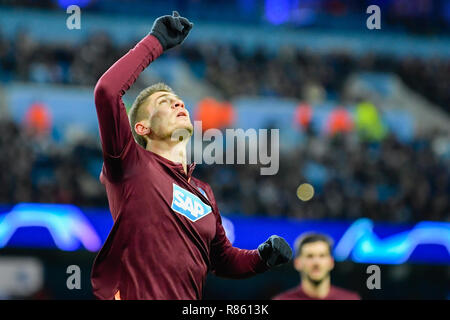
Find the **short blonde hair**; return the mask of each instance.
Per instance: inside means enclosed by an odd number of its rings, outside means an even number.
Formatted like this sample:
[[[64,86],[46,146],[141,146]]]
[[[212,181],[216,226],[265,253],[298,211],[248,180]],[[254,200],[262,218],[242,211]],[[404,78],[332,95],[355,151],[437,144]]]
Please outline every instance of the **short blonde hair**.
[[[145,108],[141,108],[141,107],[148,97],[149,97],[154,93],[162,91],[171,93],[175,94],[171,87],[164,83],[160,82],[146,88],[139,93],[128,113],[129,117],[130,124],[133,136],[136,142],[144,148],[146,148],[147,140],[141,135],[137,134],[134,127],[136,123],[148,117],[148,110]]]

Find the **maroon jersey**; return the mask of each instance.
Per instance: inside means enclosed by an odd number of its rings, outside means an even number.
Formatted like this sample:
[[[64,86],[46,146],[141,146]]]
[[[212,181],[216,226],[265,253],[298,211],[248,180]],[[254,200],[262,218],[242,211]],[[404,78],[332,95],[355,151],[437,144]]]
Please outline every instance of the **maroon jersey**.
[[[300,285],[296,287],[284,292],[279,294],[272,298],[274,300],[361,300],[360,296],[357,293],[331,285],[330,290],[327,296],[321,299],[309,296],[303,290]]]
[[[201,299],[204,284],[209,270],[219,276],[231,278],[245,278],[268,269],[256,250],[246,250],[233,247],[226,237],[217,205],[210,186],[192,176],[195,164],[189,165],[187,175],[182,166],[141,147],[134,140],[122,97],[143,70],[162,53],[163,49],[155,37],[148,35],[109,69],[98,81],[94,93],[104,160],[100,180],[105,186],[114,224],[101,250],[94,261],[91,277],[94,296],[99,299],[112,299],[119,290],[121,299]]]

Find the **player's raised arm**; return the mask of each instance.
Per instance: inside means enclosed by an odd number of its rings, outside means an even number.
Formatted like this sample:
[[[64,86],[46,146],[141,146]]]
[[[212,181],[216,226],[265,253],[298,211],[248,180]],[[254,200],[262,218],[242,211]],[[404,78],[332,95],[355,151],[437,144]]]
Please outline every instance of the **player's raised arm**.
[[[95,102],[99,123],[100,134],[103,152],[106,157],[120,157],[125,147],[133,138],[126,110],[122,100],[122,97],[125,93],[136,80],[140,73],[153,61],[166,50],[171,48],[181,43],[186,37],[193,25],[185,18],[179,16],[177,12],[173,12],[172,16],[168,15],[160,17],[155,20],[151,32],[132,49],[109,68],[102,76],[97,83],[94,92]]]

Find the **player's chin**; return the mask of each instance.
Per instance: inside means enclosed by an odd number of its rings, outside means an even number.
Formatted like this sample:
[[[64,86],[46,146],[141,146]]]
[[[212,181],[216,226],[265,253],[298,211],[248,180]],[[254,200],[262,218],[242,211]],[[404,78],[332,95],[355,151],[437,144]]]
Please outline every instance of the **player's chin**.
[[[170,135],[172,141],[183,141],[191,137],[193,132],[193,127],[191,123],[184,125],[178,125],[173,128]]]
[[[190,133],[191,136],[193,132],[193,126],[189,119],[188,119],[185,121],[186,122],[177,126],[177,129],[186,130]]]
[[[327,273],[325,272],[312,272],[309,274],[309,278],[314,281],[321,282],[327,275]]]

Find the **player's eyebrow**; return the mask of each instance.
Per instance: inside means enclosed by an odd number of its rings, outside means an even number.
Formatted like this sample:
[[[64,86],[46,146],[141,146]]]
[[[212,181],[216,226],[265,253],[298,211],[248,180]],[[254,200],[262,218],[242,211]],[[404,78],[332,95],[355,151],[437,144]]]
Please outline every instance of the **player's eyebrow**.
[[[172,95],[176,97],[177,99],[181,100],[181,98],[179,96],[167,93],[168,94],[164,94],[158,97],[155,102],[158,103],[158,101],[160,98],[167,97]]]

